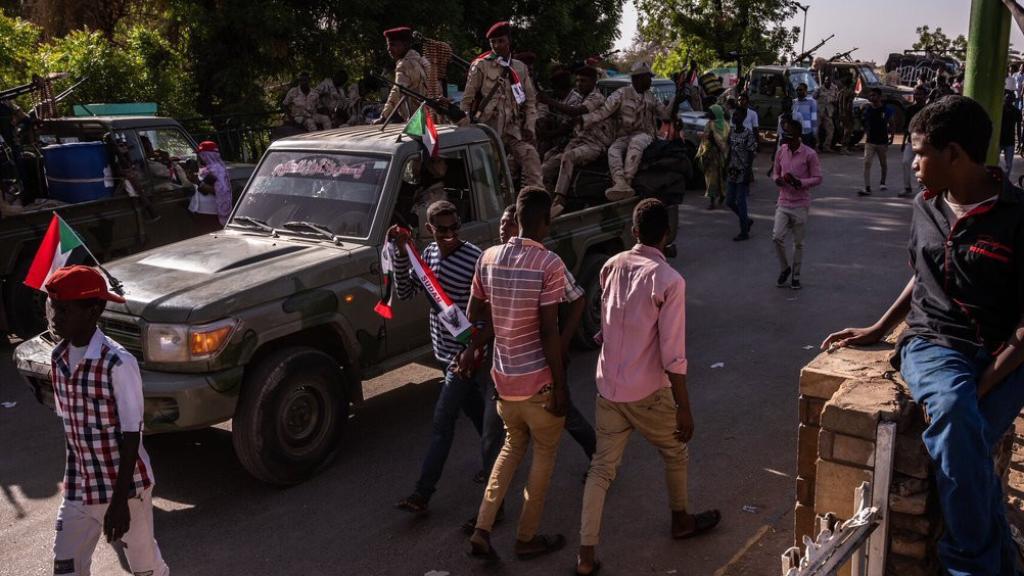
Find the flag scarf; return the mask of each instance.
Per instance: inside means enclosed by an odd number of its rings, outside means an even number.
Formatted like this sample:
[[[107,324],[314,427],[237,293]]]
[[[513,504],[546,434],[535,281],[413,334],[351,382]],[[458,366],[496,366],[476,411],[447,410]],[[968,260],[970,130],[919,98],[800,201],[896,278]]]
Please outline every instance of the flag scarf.
[[[511,65],[511,61],[498,57],[497,60],[499,64],[509,70],[512,82],[511,89],[515,100],[518,105],[522,105],[526,100],[526,94],[522,84],[521,79],[517,72]]]
[[[381,271],[384,276],[381,299],[374,308],[375,312],[382,317],[389,320],[393,318],[393,306],[395,276],[394,267],[392,259],[392,242],[386,242],[381,253]]]
[[[413,273],[422,285],[442,326],[460,343],[468,344],[474,329],[464,311],[457,306],[446,293],[433,272],[425,263],[413,243],[407,242],[405,248]],[[393,298],[394,270],[392,250],[396,249],[394,242],[388,242],[382,252],[382,271],[387,271],[385,282],[385,295],[374,310],[386,319],[392,319],[391,299]]]
[[[439,147],[438,134],[433,120],[431,114],[427,113],[423,103],[420,106],[410,119],[402,132],[418,140],[433,159],[439,156]]]
[[[71,227],[55,212],[52,217],[49,227],[33,260],[28,273],[24,280],[24,284],[37,290],[43,290],[46,283],[55,271],[66,265],[76,248],[86,248],[84,243]]]

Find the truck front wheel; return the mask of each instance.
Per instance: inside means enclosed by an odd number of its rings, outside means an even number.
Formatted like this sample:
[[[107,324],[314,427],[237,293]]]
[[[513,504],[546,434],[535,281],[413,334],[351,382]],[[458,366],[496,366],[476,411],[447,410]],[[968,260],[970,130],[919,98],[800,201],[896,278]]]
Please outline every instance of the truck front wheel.
[[[232,424],[232,436],[236,455],[248,472],[261,481],[279,485],[292,485],[307,479],[330,460],[347,422],[348,408],[342,369],[334,358],[319,350],[303,347],[291,347],[274,352],[247,372]]]

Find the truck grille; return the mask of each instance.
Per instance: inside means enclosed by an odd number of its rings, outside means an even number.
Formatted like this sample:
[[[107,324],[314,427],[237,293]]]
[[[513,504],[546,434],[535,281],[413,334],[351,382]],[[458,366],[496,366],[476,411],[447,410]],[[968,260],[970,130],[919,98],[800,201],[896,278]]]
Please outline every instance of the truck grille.
[[[120,344],[141,362],[143,357],[141,327],[133,323],[107,318],[101,318],[99,322],[100,329],[109,337]]]

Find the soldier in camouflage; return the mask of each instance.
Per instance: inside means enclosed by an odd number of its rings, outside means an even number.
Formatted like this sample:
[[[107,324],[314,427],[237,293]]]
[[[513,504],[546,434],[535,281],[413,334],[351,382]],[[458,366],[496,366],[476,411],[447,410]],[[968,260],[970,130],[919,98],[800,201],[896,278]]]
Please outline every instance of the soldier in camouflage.
[[[588,164],[600,158],[606,151],[616,135],[613,121],[593,122],[588,126],[577,125],[573,133],[573,137],[565,147],[563,152],[544,164],[547,169],[552,162],[557,168],[557,180],[553,193],[552,217],[558,216],[564,209],[567,195],[576,167]],[[597,69],[587,66],[576,71],[576,88],[573,92],[579,104],[574,106],[556,102],[547,102],[552,109],[567,115],[579,117],[602,109],[606,102],[605,98],[596,87],[598,73]]]
[[[618,136],[608,150],[608,163],[613,186],[604,193],[611,202],[634,197],[635,191],[632,187],[632,181],[639,168],[643,153],[656,137],[660,120],[668,120],[674,116],[678,105],[678,97],[669,105],[662,103],[650,90],[653,74],[647,62],[637,62],[631,70],[631,85],[618,89],[609,96],[602,107],[582,117],[582,126],[586,129],[614,118],[618,125]]]
[[[537,118],[536,91],[526,65],[522,62],[511,57],[510,26],[508,22],[498,22],[491,27],[486,35],[492,50],[474,60],[470,67],[461,107],[470,117],[493,128],[501,138],[507,151],[511,153],[521,168],[523,185],[543,187],[540,159],[535,144],[535,129]]]
[[[413,40],[412,28],[399,27],[384,31],[389,53],[395,61],[395,83],[422,95],[428,94],[427,84],[431,63],[411,47]],[[407,121],[421,104],[420,100],[402,94],[397,86],[392,87],[379,119],[375,123],[384,122],[395,112],[396,117],[391,120]]]

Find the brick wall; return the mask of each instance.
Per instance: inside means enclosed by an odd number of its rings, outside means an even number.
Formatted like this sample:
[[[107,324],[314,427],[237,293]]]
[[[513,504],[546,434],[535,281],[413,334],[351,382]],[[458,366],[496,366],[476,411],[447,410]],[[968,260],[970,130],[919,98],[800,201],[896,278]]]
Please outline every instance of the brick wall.
[[[795,545],[801,545],[803,537],[812,535],[814,516],[832,512],[843,520],[852,516],[855,506],[854,491],[863,482],[872,480],[876,454],[875,438],[879,422],[895,422],[897,427],[893,480],[890,487],[889,506],[890,519],[887,574],[910,576],[938,574],[934,545],[942,523],[930,481],[930,461],[920,439],[924,424],[923,416],[897,375],[892,373],[888,360],[892,350],[891,345],[868,349],[844,349],[831,354],[821,354],[800,372],[798,452],[794,530]],[[1022,445],[1020,460],[1024,463],[1024,449]]]

